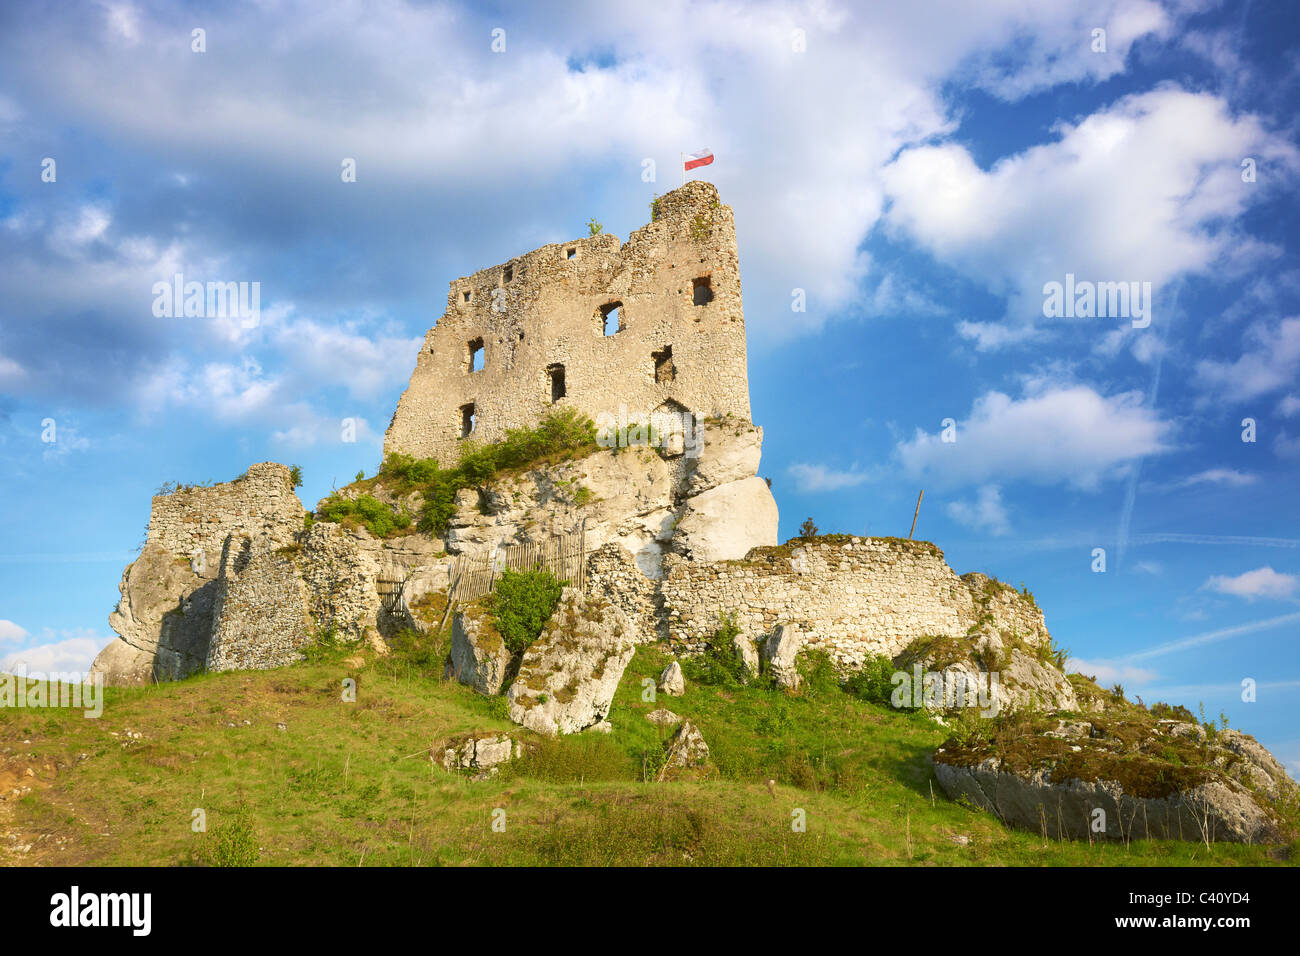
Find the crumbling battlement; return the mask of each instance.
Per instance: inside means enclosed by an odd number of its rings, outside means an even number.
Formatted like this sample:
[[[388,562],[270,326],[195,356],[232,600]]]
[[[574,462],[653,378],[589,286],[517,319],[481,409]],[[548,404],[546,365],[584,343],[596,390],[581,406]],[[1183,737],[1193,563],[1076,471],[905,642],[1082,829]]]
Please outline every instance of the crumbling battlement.
[[[922,636],[964,637],[973,629],[1004,630],[1033,645],[1050,640],[1041,611],[1026,596],[975,573],[961,578],[945,563],[941,550],[922,542],[852,537],[843,540],[802,542],[798,539],[776,548],[756,548],[743,560],[702,564],[668,557],[660,587],[668,636],[674,645],[689,652],[700,650],[725,617],[730,617],[751,640],[763,640],[780,624],[799,626],[809,647],[826,651],[837,664],[852,670],[870,653],[893,657]]]
[[[694,181],[658,199],[653,220],[621,243],[608,233],[546,246],[451,283],[446,311],[426,336],[407,390],[400,400],[385,439],[385,454],[399,452],[453,462],[466,438],[489,442],[501,439],[507,428],[533,426],[554,408],[572,407],[596,420],[602,413],[617,416],[622,404],[633,418],[663,411],[750,419],[744,322],[733,215],[711,183]]]
[[[281,546],[293,540],[293,533],[301,528],[305,511],[294,490],[289,468],[273,461],[250,465],[245,474],[229,482],[202,487],[185,488],[153,498],[147,541],[177,556],[190,558],[202,552],[213,565],[218,562],[227,537],[232,534]]]

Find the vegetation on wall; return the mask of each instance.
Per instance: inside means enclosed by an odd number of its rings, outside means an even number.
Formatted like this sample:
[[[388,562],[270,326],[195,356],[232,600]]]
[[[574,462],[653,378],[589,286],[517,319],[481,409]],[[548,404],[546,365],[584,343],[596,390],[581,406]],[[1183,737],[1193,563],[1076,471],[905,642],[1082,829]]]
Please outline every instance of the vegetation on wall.
[[[401,499],[417,492],[422,500],[417,530],[442,536],[455,512],[457,492],[469,488],[486,488],[495,478],[511,472],[561,460],[579,458],[599,450],[594,422],[571,408],[563,408],[550,413],[534,428],[509,429],[501,441],[485,445],[467,444],[457,465],[444,469],[435,458],[418,458],[400,453],[388,455],[375,478],[356,481],[352,487],[368,492],[380,486],[391,495]],[[409,532],[413,519],[406,512],[392,508],[368,493],[352,500],[335,492],[320,505],[319,514],[323,520],[343,522],[354,520],[379,538]]]

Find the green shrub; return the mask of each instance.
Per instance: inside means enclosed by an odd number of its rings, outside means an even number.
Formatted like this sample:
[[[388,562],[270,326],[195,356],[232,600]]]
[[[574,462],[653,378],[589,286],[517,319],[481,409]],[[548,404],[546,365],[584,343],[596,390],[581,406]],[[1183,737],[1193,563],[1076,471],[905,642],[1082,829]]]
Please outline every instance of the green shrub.
[[[423,500],[417,527],[422,532],[442,536],[456,510],[456,494],[463,489],[485,487],[502,472],[534,466],[549,458],[576,457],[598,450],[595,425],[590,419],[571,408],[562,408],[550,414],[534,428],[509,429],[501,441],[487,445],[466,444],[455,467],[444,468],[433,458],[417,459],[410,455],[395,453],[388,456],[381,466],[377,477],[388,490],[399,497],[418,491]],[[351,504],[334,494],[320,507],[323,520],[343,521],[353,517],[379,538],[407,530],[411,522],[409,516],[394,513],[370,496],[363,496]]]
[[[485,603],[505,644],[512,654],[520,654],[537,639],[545,625],[550,619],[561,599],[563,584],[548,570],[518,572],[505,569],[498,581],[494,592]]]
[[[320,506],[320,515],[323,520],[346,523],[350,521],[363,525],[374,537],[383,538],[407,531],[412,523],[411,516],[405,512],[396,512],[388,505],[369,495],[363,495],[355,499],[343,498],[336,493],[327,498]]]
[[[697,656],[684,657],[681,661],[684,677],[702,684],[729,687],[739,686],[742,678],[742,665],[735,652],[732,640],[742,632],[732,616],[722,616],[720,620],[720,626],[706,641],[704,652]]]
[[[843,687],[847,693],[862,700],[886,705],[890,705],[894,687],[892,678],[897,668],[889,657],[881,655],[872,655],[865,660],[862,669],[855,673],[846,680]]]
[[[301,467],[297,465],[290,466],[290,477],[293,487],[296,488],[303,486],[303,477]]]

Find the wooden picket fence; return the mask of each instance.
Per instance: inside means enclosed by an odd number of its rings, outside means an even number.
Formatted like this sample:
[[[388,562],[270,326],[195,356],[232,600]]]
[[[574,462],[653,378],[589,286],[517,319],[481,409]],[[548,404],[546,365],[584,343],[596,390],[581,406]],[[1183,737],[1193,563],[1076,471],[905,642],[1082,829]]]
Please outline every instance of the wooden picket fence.
[[[554,536],[547,541],[514,545],[498,550],[494,556],[478,557],[457,556],[453,563],[450,574],[449,602],[456,603],[475,600],[490,593],[494,588],[502,570],[523,571],[549,570],[557,578],[585,592],[585,521],[576,533]]]

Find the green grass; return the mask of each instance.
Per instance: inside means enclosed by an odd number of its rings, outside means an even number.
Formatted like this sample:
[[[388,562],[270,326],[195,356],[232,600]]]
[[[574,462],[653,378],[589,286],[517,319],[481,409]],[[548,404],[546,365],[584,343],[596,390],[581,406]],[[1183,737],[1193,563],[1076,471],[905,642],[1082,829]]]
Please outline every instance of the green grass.
[[[34,849],[4,862],[59,864],[456,865],[474,864],[685,865],[1256,865],[1283,862],[1286,849],[1135,840],[1131,845],[1060,842],[1005,828],[993,817],[949,802],[934,782],[928,757],[949,733],[917,713],[900,713],[843,692],[823,674],[809,673],[806,692],[792,697],[764,687],[689,684],[685,697],[643,701],[643,678],[655,679],[669,659],[658,647],[639,648],[622,681],[610,717],[614,732],[542,740],[506,721],[502,703],[441,679],[442,637],[412,638],[387,659],[342,644],[328,647],[305,663],[273,671],[200,675],[177,683],[107,691],[103,717],[94,721],[68,710],[0,710],[0,786],[33,785],[33,793],[0,804],[0,826]],[[667,734],[643,718],[660,706],[697,722],[712,751],[715,768],[704,780],[649,784]],[[442,769],[440,745],[459,734],[507,731],[535,748],[492,780],[477,783]],[[191,830],[194,809],[206,811],[207,833]],[[343,702],[342,681],[356,680],[356,703]],[[806,813],[807,832],[792,832],[792,813]],[[506,812],[505,832],[492,831],[492,813]]]

